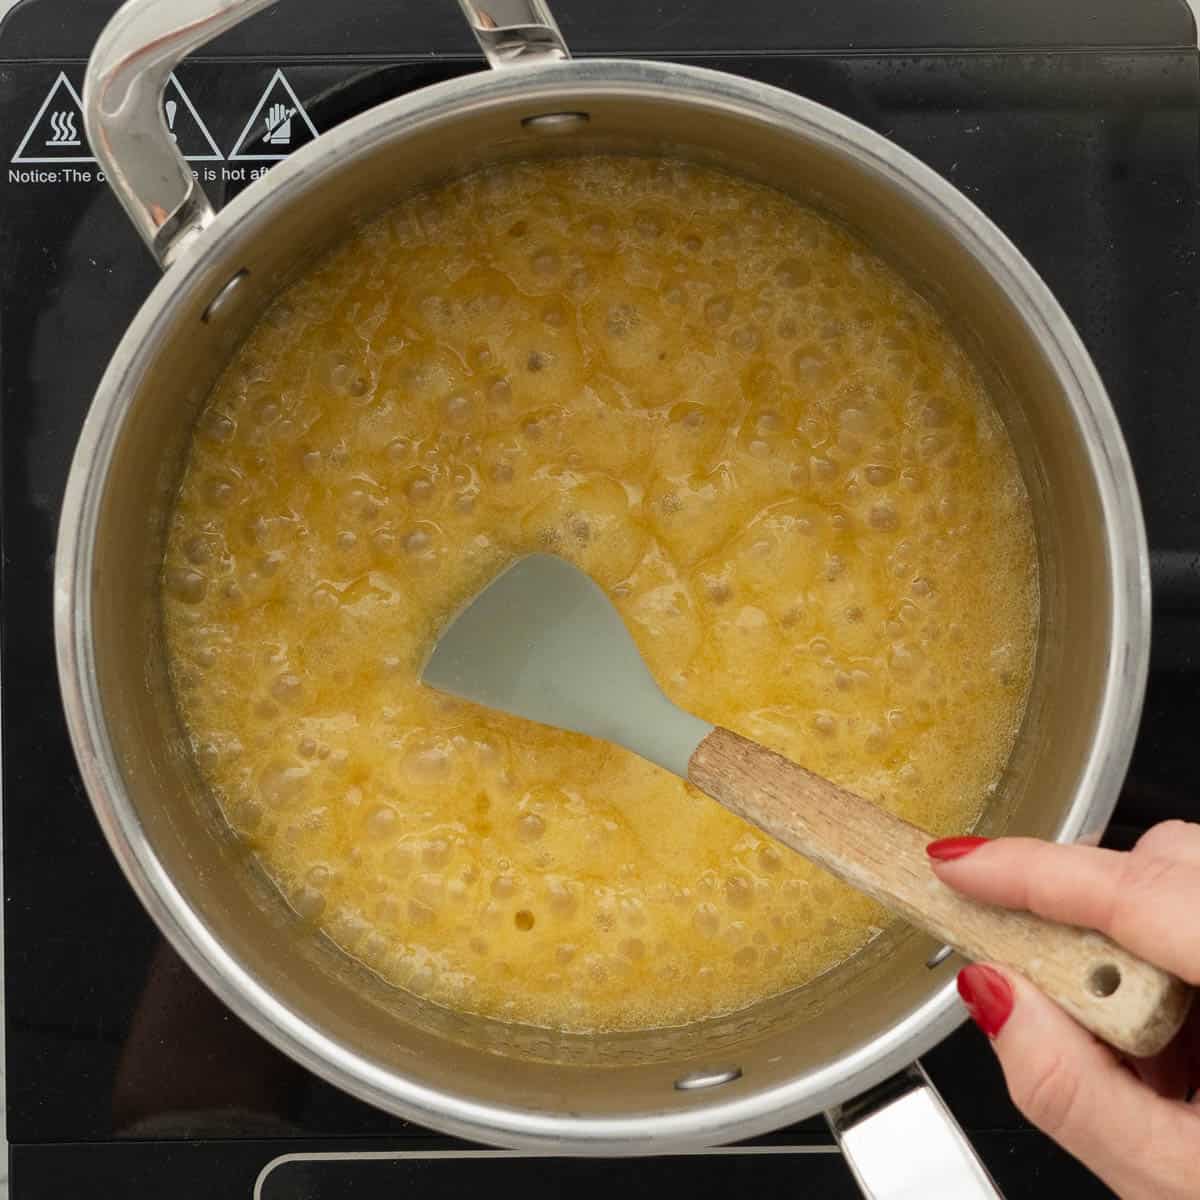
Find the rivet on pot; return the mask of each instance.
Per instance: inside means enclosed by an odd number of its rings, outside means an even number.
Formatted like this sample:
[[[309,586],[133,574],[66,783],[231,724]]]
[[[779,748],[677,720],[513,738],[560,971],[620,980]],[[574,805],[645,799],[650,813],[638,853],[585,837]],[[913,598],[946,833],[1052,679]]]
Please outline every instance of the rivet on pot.
[[[529,116],[522,119],[521,126],[536,133],[549,136],[572,132],[586,125],[591,118],[587,112],[556,112]]]
[[[675,1089],[684,1091],[704,1089],[721,1085],[734,1081],[742,1076],[742,1068],[735,1066],[725,1068],[703,1069],[692,1072],[676,1080],[674,1084]]]
[[[243,282],[249,277],[248,269],[243,268],[233,275],[221,288],[203,311],[201,319],[205,324],[221,317],[225,310],[230,307]]]
[[[927,968],[934,969],[947,959],[952,952],[952,948],[948,945],[943,945],[929,957],[926,963]]]

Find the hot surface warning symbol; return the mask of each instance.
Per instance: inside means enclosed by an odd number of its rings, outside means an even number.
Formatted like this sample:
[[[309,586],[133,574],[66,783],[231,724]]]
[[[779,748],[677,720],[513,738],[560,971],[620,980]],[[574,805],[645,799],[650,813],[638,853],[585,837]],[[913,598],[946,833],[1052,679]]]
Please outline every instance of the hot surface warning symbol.
[[[277,70],[262,95],[229,155],[229,160],[279,160],[317,137],[317,131],[281,70]]]
[[[218,161],[222,159],[222,155],[188,95],[173,73],[163,92],[163,112],[167,127],[185,159],[200,161]]]
[[[12,159],[13,163],[51,163],[94,162],[85,138],[81,99],[64,73],[60,72],[25,133]]]

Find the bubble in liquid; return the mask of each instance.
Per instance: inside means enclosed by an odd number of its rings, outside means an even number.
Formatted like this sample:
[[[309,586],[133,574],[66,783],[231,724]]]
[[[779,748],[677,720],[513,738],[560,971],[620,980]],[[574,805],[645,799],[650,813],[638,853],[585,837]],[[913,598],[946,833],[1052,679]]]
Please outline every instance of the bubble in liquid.
[[[213,409],[207,409],[200,419],[199,428],[203,436],[218,443],[226,443],[232,440],[236,431],[236,425],[232,418]]]
[[[574,958],[577,952],[576,946],[569,943],[563,943],[556,948],[555,955],[556,959],[560,964],[565,965],[569,964]]]
[[[271,685],[271,694],[279,701],[285,703],[294,703],[299,700],[302,692],[302,682],[299,676],[291,673],[286,673],[277,677]]]
[[[173,567],[165,571],[165,586],[173,596],[187,604],[197,604],[204,599],[207,589],[207,581],[203,575],[191,568]]]
[[[761,338],[758,330],[751,326],[738,328],[733,335],[733,342],[736,348],[744,352],[749,353],[758,349],[761,343]]]
[[[827,712],[819,712],[813,717],[812,724],[815,731],[819,734],[825,737],[832,737],[836,731],[836,721],[833,715]]]
[[[720,925],[720,918],[718,910],[713,903],[704,902],[698,905],[693,916],[693,922],[697,929],[710,936],[715,935]]]
[[[442,746],[427,746],[410,751],[405,760],[405,767],[408,774],[413,780],[421,782],[433,782],[443,779],[449,774],[450,762],[449,752]]]
[[[899,641],[892,646],[889,655],[889,664],[894,672],[903,676],[911,676],[919,669],[923,662],[924,657],[919,647],[914,643],[907,641]]]
[[[799,258],[788,258],[779,263],[775,270],[775,277],[781,286],[791,289],[800,287],[810,282],[812,278],[812,271],[810,265]]]
[[[326,903],[326,898],[320,891],[313,887],[305,885],[297,889],[292,895],[291,905],[302,920],[315,921],[323,913]]]
[[[891,467],[879,464],[871,464],[866,467],[864,473],[867,482],[876,487],[885,486],[895,478],[895,472]]]
[[[642,322],[637,307],[626,302],[610,307],[607,313],[605,325],[607,333],[611,336],[617,338],[625,338]]]
[[[759,633],[768,628],[770,621],[768,614],[758,606],[746,605],[740,608],[734,622],[735,627],[740,631],[748,634]]]
[[[705,586],[705,593],[710,601],[716,604],[724,604],[732,597],[732,589],[727,581],[723,579],[709,581]]]
[[[306,788],[309,767],[289,765],[278,761],[267,765],[258,776],[258,792],[267,805],[276,806],[290,802],[301,796]]]
[[[663,223],[657,215],[650,213],[642,213],[635,218],[634,225],[635,230],[643,237],[649,239],[655,239],[662,235],[663,229]]]
[[[517,821],[517,836],[524,842],[533,842],[539,840],[544,834],[546,825],[542,817],[535,813],[525,813]]]
[[[447,400],[445,406],[446,418],[455,425],[463,425],[469,422],[472,412],[472,406],[469,396],[458,394]]]
[[[758,852],[758,861],[761,869],[769,873],[774,873],[782,869],[783,861],[781,855],[774,847],[763,845]]]
[[[721,325],[732,315],[732,300],[727,296],[719,295],[710,298],[704,305],[704,318],[712,325]]]
[[[259,404],[255,411],[255,420],[257,424],[264,426],[272,424],[280,417],[280,409],[278,405],[270,401]]]
[[[928,428],[939,429],[949,425],[951,418],[950,408],[945,401],[939,398],[931,398],[923,407],[920,412],[920,418],[921,424]]]
[[[565,882],[556,879],[548,882],[546,889],[547,900],[552,911],[564,916],[572,914],[577,909],[578,903],[576,895]]]
[[[211,560],[211,549],[203,537],[197,535],[187,539],[183,545],[184,555],[191,564],[199,566],[205,564]]]
[[[873,529],[884,532],[894,530],[898,527],[899,519],[895,508],[890,501],[883,500],[872,505],[868,514],[868,523]]]
[[[388,837],[395,833],[398,827],[398,818],[396,813],[392,808],[385,806],[379,806],[374,809],[368,817],[366,823],[366,830],[372,838],[380,839]]]
[[[429,532],[423,529],[417,529],[408,533],[403,540],[403,545],[406,552],[413,555],[418,555],[427,551],[431,546],[432,538]]]
[[[725,893],[727,901],[735,908],[748,908],[753,904],[754,896],[754,887],[752,882],[746,877],[742,875],[732,875],[725,881]]]
[[[444,876],[435,872],[425,872],[414,877],[411,885],[412,895],[435,911],[443,905],[445,896],[446,884]]]
[[[345,551],[353,548],[357,543],[358,539],[357,534],[349,530],[343,530],[338,533],[335,540],[338,548]]]
[[[427,502],[434,494],[434,483],[428,475],[423,472],[412,476],[405,485],[405,492],[410,502],[419,503]]]
[[[644,942],[638,938],[625,938],[619,944],[618,949],[621,954],[632,962],[639,961],[644,958],[646,949]]]
[[[203,484],[203,493],[206,500],[211,504],[218,507],[226,507],[234,500],[235,490],[233,482],[227,478],[219,477],[211,477]]]
[[[390,848],[383,856],[383,864],[386,870],[397,878],[403,878],[409,874],[414,864],[414,857],[412,847],[402,844]]]
[[[394,554],[396,550],[396,535],[389,529],[377,529],[371,536],[371,544],[381,554]]]
[[[444,838],[435,838],[427,842],[423,850],[422,855],[424,862],[430,865],[443,866],[448,862],[451,856],[452,848],[450,842]]]

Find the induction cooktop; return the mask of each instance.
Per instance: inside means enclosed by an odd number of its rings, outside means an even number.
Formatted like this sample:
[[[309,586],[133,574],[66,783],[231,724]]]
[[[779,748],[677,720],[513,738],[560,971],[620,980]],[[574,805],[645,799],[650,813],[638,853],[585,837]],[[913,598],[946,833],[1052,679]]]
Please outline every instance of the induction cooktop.
[[[146,917],[103,842],[73,762],[56,683],[50,594],[56,520],[72,451],[101,370],[158,273],[103,182],[83,136],[79,97],[87,53],[116,5],[109,0],[23,0],[0,26],[0,493],[6,1063],[12,1194],[19,1200],[60,1200],[63,1196],[304,1199],[475,1194],[501,1189],[535,1197],[570,1193],[726,1195],[735,1187],[771,1194],[853,1197],[859,1193],[820,1118],[733,1149],[639,1161],[538,1159],[468,1147],[365,1106],[304,1071],[244,1027],[190,974]],[[1200,405],[1195,404],[1194,357],[1200,342],[1200,225],[1197,214],[1200,77],[1194,22],[1183,0],[847,0],[642,3],[557,0],[554,11],[575,53],[635,55],[695,62],[753,77],[833,106],[891,138],[952,180],[1011,236],[1056,292],[1099,366],[1128,440],[1143,496],[1152,553],[1155,632],[1148,699],[1133,765],[1107,840],[1120,847],[1165,817],[1200,818],[1190,758],[1200,706]],[[310,138],[382,100],[483,65],[455,3],[352,0],[320,6],[285,0],[181,64],[165,95],[172,132],[218,206]],[[925,1057],[926,1068],[1008,1197],[1105,1195],[1105,1189],[1014,1112],[984,1038],[966,1026]],[[296,110],[285,137],[263,138],[261,115],[278,102]]]

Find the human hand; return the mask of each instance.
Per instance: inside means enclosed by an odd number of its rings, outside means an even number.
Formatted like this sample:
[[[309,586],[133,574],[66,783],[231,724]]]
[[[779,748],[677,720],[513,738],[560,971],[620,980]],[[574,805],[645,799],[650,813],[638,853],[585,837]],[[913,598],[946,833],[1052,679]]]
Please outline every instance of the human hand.
[[[1194,1005],[1180,1033],[1166,1050],[1151,1059],[1127,1060],[1089,1034],[1019,974],[978,963],[959,972],[958,987],[968,1011],[993,1042],[1013,1102],[1027,1118],[1085,1164],[1125,1200],[1196,1200],[1200,1193],[1200,1003]],[[1200,985],[1200,825],[1171,820],[1149,830],[1130,853],[1022,839],[949,838],[927,847],[937,875],[948,885],[975,899],[1098,930],[1142,958],[1171,972],[1192,985]]]

